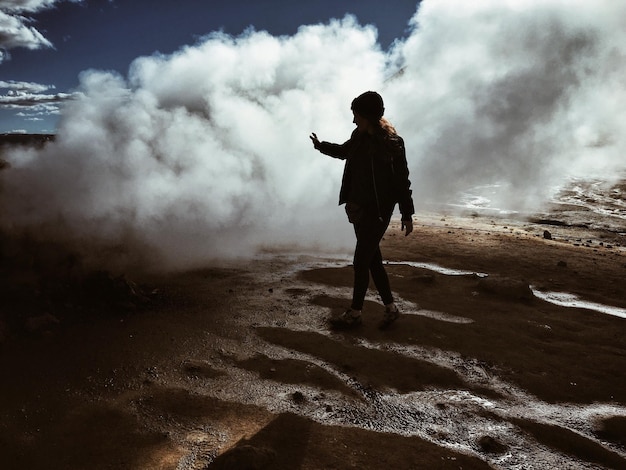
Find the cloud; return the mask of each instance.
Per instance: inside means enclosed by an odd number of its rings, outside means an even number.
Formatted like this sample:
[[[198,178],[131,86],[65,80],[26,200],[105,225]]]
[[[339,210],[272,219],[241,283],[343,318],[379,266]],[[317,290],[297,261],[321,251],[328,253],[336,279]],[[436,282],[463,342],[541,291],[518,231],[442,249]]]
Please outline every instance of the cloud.
[[[54,7],[54,5],[63,1],[67,1],[75,3],[79,3],[84,0],[0,0],[0,10],[11,12],[26,12],[33,13]],[[108,0],[111,2],[114,0]]]
[[[38,49],[46,47],[52,47],[52,44],[38,31],[34,28],[26,25],[31,20],[19,15],[11,15],[0,10],[0,47],[6,50],[21,47],[31,49]]]
[[[0,10],[3,10],[15,12],[35,12],[43,9],[50,8],[60,0],[0,0]]]
[[[54,93],[56,94],[44,93],[56,88],[52,85],[41,84],[32,82],[8,81],[0,81],[0,90],[4,89],[8,91],[4,95],[0,95],[0,109],[22,110],[16,115],[28,121],[43,121],[43,116],[58,115],[61,111],[61,107],[63,103],[76,97],[76,93]]]
[[[302,26],[294,36],[276,37],[252,30],[238,38],[216,33],[170,55],[155,55],[134,60],[127,77],[95,70],[82,73],[80,95],[65,103],[56,141],[40,150],[18,150],[8,156],[12,169],[1,173],[3,223],[74,242],[90,254],[98,253],[95,247],[108,246],[107,262],[181,268],[200,265],[211,259],[251,255],[263,249],[288,246],[303,249],[350,250],[354,237],[337,202],[343,163],[314,152],[307,135],[313,130],[324,140],[343,142],[353,129],[350,101],[368,88],[379,90],[385,99],[387,115],[405,139],[417,210],[453,204],[478,187],[501,188],[492,198],[497,207],[519,210],[535,210],[571,177],[597,174],[608,179],[624,171],[626,90],[624,55],[626,6],[611,1],[487,0],[460,3],[453,0],[425,0],[413,19],[411,35],[388,52],[380,49],[373,26],[360,26],[352,16],[322,25]]]
[[[10,57],[6,51],[15,48],[25,48],[30,49],[53,48],[52,43],[47,39],[33,26],[28,25],[34,21],[31,17],[22,16],[22,13],[35,13],[41,10],[53,7],[55,3],[58,3],[64,0],[0,0],[0,64]],[[68,0],[71,1],[79,2],[82,0]]]
[[[58,103],[66,101],[73,98],[75,95],[66,93],[46,94],[20,93],[10,92],[8,94],[0,97],[0,108],[23,108],[41,105],[51,103]]]
[[[54,85],[48,85],[31,82],[15,81],[12,80],[8,81],[4,81],[0,80],[0,89],[15,90],[21,92],[40,93],[55,88]]]

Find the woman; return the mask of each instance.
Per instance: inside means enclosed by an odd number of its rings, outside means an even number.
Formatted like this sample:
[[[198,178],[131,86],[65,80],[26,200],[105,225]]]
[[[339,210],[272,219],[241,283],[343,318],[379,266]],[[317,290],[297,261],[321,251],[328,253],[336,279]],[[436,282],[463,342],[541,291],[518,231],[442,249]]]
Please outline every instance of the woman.
[[[354,255],[354,281],[351,308],[330,319],[331,326],[338,328],[349,328],[361,325],[361,313],[369,282],[370,272],[385,307],[385,313],[380,325],[383,329],[398,319],[400,313],[394,302],[387,274],[383,262],[379,244],[388,226],[396,204],[398,202],[402,218],[402,228],[407,236],[413,229],[412,217],[414,208],[403,139],[396,132],[392,125],[383,117],[384,107],[382,97],[374,91],[368,91],[354,99],[351,106],[354,116],[353,122],[357,125],[349,140],[342,144],[319,141],[315,133],[310,136],[315,148],[322,153],[335,158],[346,160],[340,193],[339,204],[344,204],[349,221],[353,224],[357,240]]]

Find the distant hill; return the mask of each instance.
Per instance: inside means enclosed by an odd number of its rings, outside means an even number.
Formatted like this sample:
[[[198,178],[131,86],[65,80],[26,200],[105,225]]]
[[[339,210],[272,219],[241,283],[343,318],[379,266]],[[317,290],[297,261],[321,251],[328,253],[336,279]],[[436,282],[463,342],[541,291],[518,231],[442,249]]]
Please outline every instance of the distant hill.
[[[9,165],[6,161],[2,159],[4,149],[18,146],[39,148],[44,146],[46,143],[51,142],[55,139],[55,134],[29,134],[5,133],[0,135],[0,171],[9,167]]]
[[[0,134],[0,147],[20,145],[23,146],[35,146],[37,147],[42,146],[46,143],[55,140],[55,134],[27,134],[9,133]]]

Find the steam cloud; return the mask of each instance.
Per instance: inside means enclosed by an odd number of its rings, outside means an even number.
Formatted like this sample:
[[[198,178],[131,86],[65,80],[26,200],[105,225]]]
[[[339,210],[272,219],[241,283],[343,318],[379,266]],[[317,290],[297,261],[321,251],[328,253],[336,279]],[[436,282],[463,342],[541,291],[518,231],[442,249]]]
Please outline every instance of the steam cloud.
[[[379,90],[385,99],[387,116],[405,139],[417,209],[458,201],[459,194],[479,185],[500,184],[494,206],[526,211],[540,207],[557,187],[572,177],[598,175],[609,179],[624,170],[626,90],[625,84],[626,4],[611,1],[493,0],[460,3],[454,0],[425,0],[411,21],[412,34],[384,52],[377,43],[375,28],[361,25],[351,16],[322,25],[303,26],[293,37],[276,37],[252,30],[236,38],[216,33],[169,56],[157,55],[135,59],[127,78],[96,70],[81,74],[81,96],[65,106],[56,142],[40,150],[14,151],[9,157],[12,168],[1,173],[3,225],[12,229],[35,228],[41,233],[91,246],[92,242],[122,245],[139,254],[139,246],[149,248],[151,267],[185,268],[216,258],[249,255],[264,247],[293,246],[331,250],[349,248],[353,237],[337,200],[343,164],[313,151],[308,135],[313,130],[324,140],[343,142],[354,128],[349,106],[353,97],[368,89]]]

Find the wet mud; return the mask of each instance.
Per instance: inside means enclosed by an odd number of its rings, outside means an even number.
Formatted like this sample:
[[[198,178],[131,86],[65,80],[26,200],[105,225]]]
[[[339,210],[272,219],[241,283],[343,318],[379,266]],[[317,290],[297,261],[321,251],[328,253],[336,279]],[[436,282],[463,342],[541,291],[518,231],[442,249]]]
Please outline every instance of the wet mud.
[[[0,448],[3,468],[184,469],[247,468],[298,469],[356,468],[445,469],[599,469],[626,468],[626,343],[623,318],[610,313],[626,309],[623,280],[626,269],[626,251],[614,241],[606,248],[607,234],[574,227],[551,227],[552,239],[542,237],[545,227],[533,223],[423,214],[412,237],[403,238],[395,221],[382,244],[392,286],[403,316],[387,330],[377,328],[383,309],[372,290],[366,300],[363,325],[342,333],[330,330],[325,319],[350,302],[352,274],[349,257],[269,252],[252,262],[226,264],[191,272],[148,277],[142,281],[160,291],[158,300],[138,313],[101,316],[88,322],[68,323],[37,335],[16,335],[5,340],[0,357],[3,408],[0,421]],[[562,292],[576,297],[567,306],[535,293]],[[582,237],[591,242],[587,248],[576,241]]]

